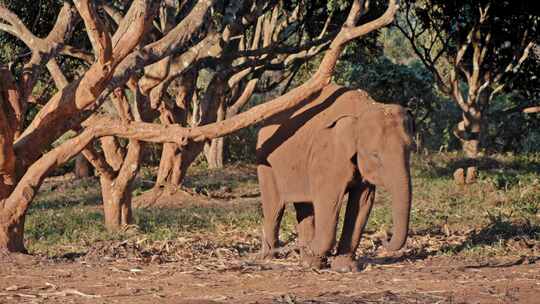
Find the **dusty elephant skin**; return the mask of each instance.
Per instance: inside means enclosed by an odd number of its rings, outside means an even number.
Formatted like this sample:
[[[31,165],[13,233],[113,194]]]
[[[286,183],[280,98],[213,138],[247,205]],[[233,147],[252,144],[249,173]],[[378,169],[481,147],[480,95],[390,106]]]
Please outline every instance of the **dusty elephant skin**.
[[[338,245],[337,256],[333,259],[332,268],[341,271],[349,271],[357,269],[354,256],[373,203],[376,186],[383,186],[390,192],[392,199],[393,235],[386,248],[390,250],[398,250],[404,245],[407,237],[411,200],[411,186],[409,160],[414,124],[411,115],[402,106],[377,103],[364,91],[349,89],[335,85],[329,85],[317,96],[302,106],[268,119],[259,133],[257,145],[258,176],[261,190],[264,219],[262,257],[271,257],[278,243],[280,223],[286,203],[293,203],[297,212],[299,244],[302,249],[303,262],[306,266],[321,267],[322,261],[335,244],[337,222],[344,194],[349,194],[342,236]]]

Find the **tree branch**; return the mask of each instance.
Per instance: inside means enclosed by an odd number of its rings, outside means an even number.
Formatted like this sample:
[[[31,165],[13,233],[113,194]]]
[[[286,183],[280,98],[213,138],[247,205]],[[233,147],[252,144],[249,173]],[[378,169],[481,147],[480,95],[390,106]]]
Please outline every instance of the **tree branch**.
[[[102,154],[98,152],[93,148],[90,143],[86,148],[81,151],[83,155],[97,171],[99,175],[104,175],[108,180],[113,180],[115,176],[115,173],[111,166],[107,163]]]
[[[112,42],[108,32],[106,31],[100,18],[95,10],[94,4],[86,0],[76,0],[74,2],[85,24],[86,30],[98,62],[102,65],[104,65],[111,60],[112,54]]]
[[[540,113],[540,106],[532,106],[534,107],[530,107],[523,109],[524,114],[525,113],[530,113],[528,114],[535,113]]]
[[[57,59],[51,59],[46,65],[58,89],[62,89],[67,86],[69,82],[68,81],[62,71],[56,60]]]

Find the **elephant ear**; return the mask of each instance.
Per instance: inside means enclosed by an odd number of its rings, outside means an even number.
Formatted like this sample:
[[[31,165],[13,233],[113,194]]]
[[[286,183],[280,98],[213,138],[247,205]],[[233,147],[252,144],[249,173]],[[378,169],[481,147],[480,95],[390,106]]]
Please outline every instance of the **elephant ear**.
[[[332,135],[334,139],[335,155],[345,156],[357,165],[361,175],[365,180],[375,185],[382,185],[379,172],[382,165],[381,160],[374,149],[377,145],[378,138],[383,135],[376,133],[379,129],[370,125],[368,121],[362,120],[362,127],[359,126],[359,117],[351,115],[343,115],[338,117],[331,123],[327,125],[327,128],[331,128],[333,133]]]
[[[336,155],[341,155],[345,154],[349,159],[353,157],[356,153],[357,134],[358,130],[357,125],[358,117],[351,115],[341,115],[336,118],[326,125],[325,129],[329,130],[332,134],[333,145],[335,148]]]

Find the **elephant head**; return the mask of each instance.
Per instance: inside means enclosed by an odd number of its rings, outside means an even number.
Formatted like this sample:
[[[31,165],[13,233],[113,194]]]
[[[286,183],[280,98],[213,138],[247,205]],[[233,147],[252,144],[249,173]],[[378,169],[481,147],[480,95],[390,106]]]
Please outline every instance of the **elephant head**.
[[[406,243],[409,222],[410,210],[412,202],[410,168],[410,154],[413,144],[412,136],[414,132],[414,120],[409,111],[399,105],[386,105],[376,103],[358,113],[339,117],[333,124],[337,128],[342,129],[338,131],[341,148],[356,165],[363,180],[375,185],[384,187],[391,194],[392,200],[393,235],[390,241],[385,243],[385,247],[389,250],[399,250]]]

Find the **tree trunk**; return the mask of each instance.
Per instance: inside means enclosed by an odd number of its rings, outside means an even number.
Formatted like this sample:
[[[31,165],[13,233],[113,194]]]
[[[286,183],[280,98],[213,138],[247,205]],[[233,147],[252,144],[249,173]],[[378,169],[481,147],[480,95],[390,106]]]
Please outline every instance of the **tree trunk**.
[[[171,182],[170,178],[174,169],[175,159],[177,156],[177,145],[173,143],[164,143],[163,147],[156,181],[155,188],[162,188],[166,186]]]
[[[123,227],[132,223],[133,221],[131,209],[131,190],[132,192],[131,182],[127,183],[119,183],[116,181],[112,181],[102,176],[100,177],[104,209],[105,225],[108,231],[117,231]]]
[[[214,169],[223,168],[224,164],[223,158],[224,152],[224,141],[223,137],[219,138],[211,139],[210,143],[205,144],[204,150],[206,159],[207,159],[208,165],[209,168]],[[217,110],[216,119],[217,122],[225,120],[225,112],[224,105],[222,102]]]
[[[463,141],[463,149],[467,158],[466,172],[465,183],[469,184],[475,182],[477,177],[478,166],[479,146],[479,139],[472,139]]]
[[[481,111],[471,107],[471,113],[464,113],[462,121],[458,125],[454,133],[460,140],[465,157],[465,164],[454,172],[454,179],[457,184],[470,184],[476,181],[478,169],[478,160],[480,149],[480,139],[482,128],[482,113]]]
[[[180,189],[189,167],[200,153],[202,149],[202,144],[195,145],[191,144],[179,150],[177,144],[168,143],[164,144],[155,186],[148,193],[141,204],[138,206],[152,206],[162,197],[166,197],[174,193]]]
[[[22,216],[16,219],[12,219],[9,213],[5,210],[0,211],[0,253],[18,252],[19,253],[28,253],[24,245],[24,231],[25,215]]]
[[[212,169],[223,168],[224,163],[223,162],[223,153],[224,143],[223,138],[216,138],[218,139],[213,139],[210,143],[205,145],[205,156],[208,163],[208,167]]]
[[[92,176],[93,174],[92,167],[91,165],[85,157],[81,154],[80,154],[76,157],[75,161],[75,165],[74,172],[76,178],[79,179]]]
[[[131,139],[128,145],[127,152],[117,176],[112,178],[108,177],[104,174],[100,175],[100,180],[104,209],[105,225],[108,231],[116,231],[127,225],[133,223],[132,213],[131,209],[132,199],[133,182],[139,169],[141,146],[140,142]]]
[[[178,154],[178,158],[176,160],[175,167],[176,171],[173,175],[173,180],[179,185],[181,185],[191,164],[194,162],[198,155],[202,152],[203,148],[203,143],[196,142],[198,143],[189,144]]]
[[[180,187],[183,177],[181,171],[182,153],[178,148],[176,144],[166,143],[164,145],[159,167],[157,179],[155,186],[155,188],[175,188]]]

